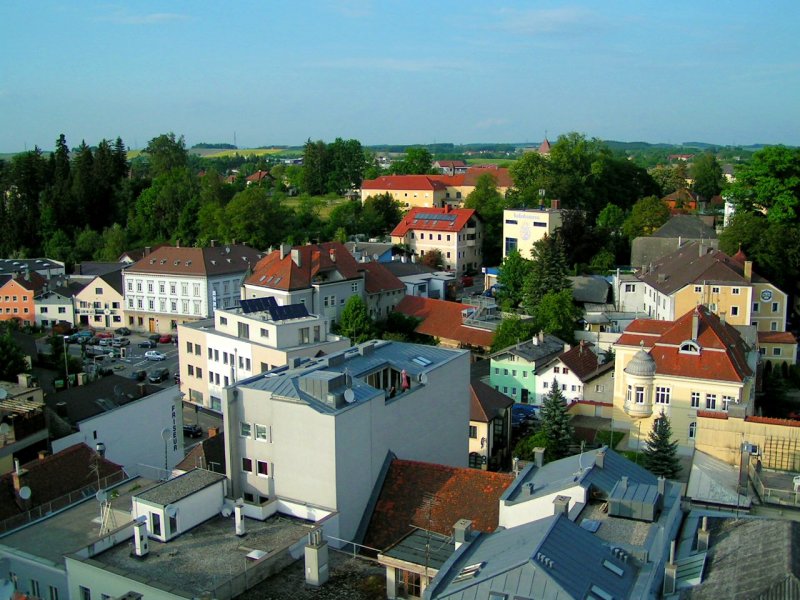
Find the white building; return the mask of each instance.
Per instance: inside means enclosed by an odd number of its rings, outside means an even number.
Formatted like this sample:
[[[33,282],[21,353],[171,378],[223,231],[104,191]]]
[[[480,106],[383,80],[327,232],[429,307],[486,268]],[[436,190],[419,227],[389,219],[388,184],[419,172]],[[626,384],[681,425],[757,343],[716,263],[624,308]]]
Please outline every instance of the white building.
[[[106,459],[122,466],[129,475],[142,475],[150,477],[162,477],[184,458],[182,403],[177,388],[173,386],[143,397],[135,397],[122,392],[117,396],[106,387],[104,392],[93,392],[94,384],[72,389],[59,394],[69,406],[64,408],[78,417],[71,420],[78,431],[52,441],[53,452],[58,452],[75,444],[82,442],[93,448],[102,449]],[[102,379],[101,384],[113,383],[115,376]],[[56,406],[57,413],[61,407]]]
[[[329,333],[329,321],[321,316],[308,314],[303,304],[295,305],[287,312],[286,307],[278,307],[273,298],[244,300],[240,308],[217,309],[213,319],[179,325],[179,355],[181,390],[186,400],[216,411],[222,411],[223,388],[238,381],[285,365],[297,358],[309,358],[350,348],[350,342],[348,338]]]
[[[531,251],[534,243],[546,235],[552,236],[556,229],[560,228],[562,224],[562,212],[559,207],[559,200],[552,200],[553,208],[529,209],[508,209],[503,212],[503,258],[516,249],[524,259],[531,259]]]
[[[254,249],[243,245],[226,245],[201,248],[187,248],[164,246],[150,252],[123,272],[126,324],[131,329],[163,333],[174,332],[180,323],[211,317],[214,308],[228,308],[237,306],[240,298],[240,286],[247,272],[251,271],[262,255]]]
[[[338,513],[334,536],[344,539],[354,539],[378,478],[391,452],[399,458],[466,467],[468,454],[467,430],[470,416],[469,354],[463,351],[396,342],[372,341],[352,349],[288,369],[257,376],[225,389],[223,403],[226,455],[232,495],[243,498],[248,506],[260,507],[275,499],[288,499]]]

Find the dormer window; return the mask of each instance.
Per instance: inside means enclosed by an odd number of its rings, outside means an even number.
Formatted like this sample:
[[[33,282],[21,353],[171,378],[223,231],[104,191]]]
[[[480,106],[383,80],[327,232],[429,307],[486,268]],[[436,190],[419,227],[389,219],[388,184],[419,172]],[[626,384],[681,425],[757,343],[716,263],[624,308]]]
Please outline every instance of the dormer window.
[[[695,342],[691,340],[687,340],[680,345],[680,353],[687,354],[700,355],[700,346]]]

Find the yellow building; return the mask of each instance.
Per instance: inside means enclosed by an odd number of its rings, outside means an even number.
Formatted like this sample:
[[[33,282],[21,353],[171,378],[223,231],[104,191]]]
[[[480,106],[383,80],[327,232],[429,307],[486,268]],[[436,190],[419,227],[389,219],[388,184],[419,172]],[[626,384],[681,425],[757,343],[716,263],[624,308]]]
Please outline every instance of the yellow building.
[[[530,259],[533,244],[547,235],[552,236],[555,230],[562,226],[562,212],[559,207],[559,200],[553,200],[554,207],[539,209],[516,209],[504,210],[503,217],[503,255],[504,259],[511,251],[517,250],[523,258]]]
[[[747,346],[737,330],[701,305],[673,321],[638,319],[629,326],[614,346],[615,366],[613,409],[614,429],[628,430],[630,449],[642,449],[655,421],[663,411],[670,420],[674,439],[679,443],[679,453],[691,454],[696,436],[698,411],[738,414],[744,416],[753,414],[755,387],[755,377],[758,354],[755,349]]]
[[[121,270],[117,270],[96,277],[75,295],[74,299],[75,313],[75,324],[84,327],[88,326],[98,329],[115,329],[121,327],[125,324],[123,285],[123,279]]]
[[[416,207],[435,208],[440,208],[444,206],[448,187],[434,176],[420,175],[394,175],[392,176],[382,176],[372,180],[366,180],[362,181],[361,196],[362,203],[370,196],[390,195],[405,210]]]

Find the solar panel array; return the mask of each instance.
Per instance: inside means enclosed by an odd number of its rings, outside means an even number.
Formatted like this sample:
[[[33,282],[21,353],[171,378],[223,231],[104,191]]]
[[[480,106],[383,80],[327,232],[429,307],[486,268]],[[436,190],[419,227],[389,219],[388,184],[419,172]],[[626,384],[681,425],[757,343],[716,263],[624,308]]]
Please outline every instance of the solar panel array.
[[[453,214],[427,213],[419,213],[415,215],[415,220],[421,220],[444,221],[452,221],[454,222],[457,218],[457,216]]]
[[[276,300],[272,297],[266,297],[262,298],[246,299],[240,301],[240,303],[243,313],[249,313],[267,311],[277,306]]]
[[[306,306],[303,304],[296,304],[281,306],[276,304],[276,305],[268,309],[271,317],[273,321],[295,319],[309,316]]]

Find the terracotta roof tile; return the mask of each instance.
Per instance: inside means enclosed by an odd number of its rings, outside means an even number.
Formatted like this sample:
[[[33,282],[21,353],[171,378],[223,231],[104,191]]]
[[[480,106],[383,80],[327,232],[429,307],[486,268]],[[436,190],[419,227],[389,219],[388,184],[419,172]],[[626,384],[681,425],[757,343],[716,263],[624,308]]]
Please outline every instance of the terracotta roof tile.
[[[403,237],[410,231],[435,231],[458,232],[465,227],[470,219],[477,216],[474,209],[452,209],[448,206],[443,208],[421,207],[412,208],[390,234],[394,237]],[[425,215],[452,215],[454,219],[425,219]]]
[[[462,322],[462,310],[473,307],[459,303],[414,296],[405,296],[396,307],[396,311],[422,320],[415,330],[418,333],[449,340],[455,340],[466,345],[487,348],[491,347],[494,336],[493,331],[464,326]]]
[[[360,266],[344,245],[338,242],[326,242],[326,243],[295,246],[281,258],[281,250],[274,250],[256,264],[252,275],[245,280],[246,284],[255,286],[288,291],[308,289],[316,277],[323,278],[327,273],[338,272],[343,279],[361,279]],[[292,252],[296,253],[299,259],[300,266],[292,259]]]
[[[797,340],[791,332],[758,331],[758,342],[762,343],[798,344]]]
[[[433,176],[425,175],[391,175],[389,176],[383,176],[370,180],[364,180],[361,185],[362,190],[436,190],[445,191],[447,186]]]
[[[377,262],[359,263],[359,269],[363,269],[365,273],[365,289],[368,294],[372,294],[390,290],[404,290],[406,286],[393,273],[382,264]]]
[[[793,419],[785,419],[770,417],[750,416],[745,417],[745,421],[749,422],[794,427],[800,427],[800,421]]]
[[[408,533],[412,527],[419,527],[450,536],[454,524],[461,518],[472,520],[474,529],[484,532],[494,531],[498,525],[500,496],[513,481],[513,475],[466,468],[459,468],[420,462],[395,459],[391,463],[368,526],[364,544],[382,551]],[[429,512],[425,505],[425,494],[434,494],[435,500]]]
[[[596,372],[601,365],[596,354],[592,351],[593,343],[581,342],[559,356],[559,358],[564,365],[571,369],[574,374],[583,382],[590,375]]]
[[[496,390],[491,386],[479,380],[472,380],[470,388],[470,395],[471,399],[470,412],[470,420],[485,423],[487,423],[497,417],[502,411],[511,407],[515,403],[512,399]]]

